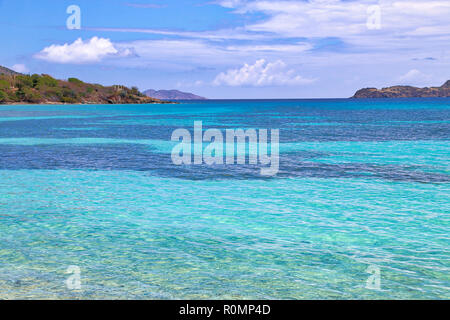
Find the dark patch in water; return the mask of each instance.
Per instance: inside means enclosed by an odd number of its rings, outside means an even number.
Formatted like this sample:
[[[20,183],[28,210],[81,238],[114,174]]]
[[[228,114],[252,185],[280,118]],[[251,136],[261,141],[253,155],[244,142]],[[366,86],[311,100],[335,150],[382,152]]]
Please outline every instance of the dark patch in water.
[[[330,164],[310,161],[323,153],[307,152],[298,152],[280,155],[280,169],[276,177],[265,177],[260,174],[261,167],[257,165],[185,165],[177,166],[173,164],[169,154],[154,153],[142,145],[124,144],[117,145],[103,144],[99,145],[46,145],[32,146],[0,145],[0,169],[5,170],[32,169],[48,169],[52,170],[67,169],[100,170],[120,170],[145,171],[152,175],[163,177],[191,180],[243,180],[256,179],[260,180],[282,178],[358,178],[427,183],[450,183],[450,175],[420,171],[417,167],[405,166],[383,165],[367,163],[352,163]]]

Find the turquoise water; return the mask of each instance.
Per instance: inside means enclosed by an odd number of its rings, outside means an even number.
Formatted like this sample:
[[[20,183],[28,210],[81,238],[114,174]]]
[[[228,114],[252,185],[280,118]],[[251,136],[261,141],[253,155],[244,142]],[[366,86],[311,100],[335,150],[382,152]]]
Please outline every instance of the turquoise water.
[[[405,99],[401,100],[329,100],[217,101],[184,103],[179,105],[113,106],[0,106],[0,298],[113,299],[402,299],[450,299],[450,125],[450,99]],[[280,128],[280,173],[274,178],[262,178],[255,166],[174,166],[169,158],[174,142],[169,141],[172,131],[181,127],[192,131],[194,121],[202,120],[205,128]],[[67,267],[72,265],[81,268],[81,290],[71,290],[65,285]],[[369,265],[380,269],[380,288],[376,290],[366,287]]]

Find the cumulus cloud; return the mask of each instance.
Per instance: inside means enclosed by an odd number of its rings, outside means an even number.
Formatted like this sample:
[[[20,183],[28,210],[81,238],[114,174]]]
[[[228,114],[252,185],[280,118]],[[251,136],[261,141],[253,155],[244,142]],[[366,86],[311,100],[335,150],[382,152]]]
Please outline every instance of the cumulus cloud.
[[[22,73],[28,73],[29,71],[29,69],[23,64],[16,64],[12,66],[11,69],[17,72]]]
[[[294,85],[305,84],[313,82],[313,79],[307,79],[295,73],[295,70],[288,70],[286,65],[283,61],[279,60],[272,63],[268,63],[263,59],[261,59],[256,61],[253,65],[245,64],[239,69],[231,69],[218,75],[213,82],[213,85],[244,86],[266,86],[289,85]]]
[[[61,63],[72,63],[76,64],[98,62],[108,57],[120,57],[129,56],[133,54],[131,50],[127,48],[124,48],[120,50],[116,48],[110,39],[94,37],[85,41],[79,38],[70,44],[66,43],[63,45],[58,45],[54,44],[45,48],[37,54],[35,56],[36,58],[52,62]]]
[[[422,84],[427,82],[431,79],[431,75],[425,74],[420,71],[416,69],[412,69],[405,74],[397,78],[399,79],[396,79],[402,83],[409,84]]]

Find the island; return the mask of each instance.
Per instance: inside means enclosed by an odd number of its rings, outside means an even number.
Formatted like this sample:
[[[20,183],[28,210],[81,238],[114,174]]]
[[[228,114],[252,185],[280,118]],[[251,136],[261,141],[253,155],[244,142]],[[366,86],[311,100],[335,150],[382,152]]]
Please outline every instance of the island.
[[[150,97],[159,99],[164,100],[206,100],[206,98],[190,93],[184,92],[177,90],[156,90],[150,89],[143,92],[143,93]]]
[[[367,88],[361,89],[356,92],[352,98],[408,98],[431,97],[450,97],[450,80],[447,80],[442,86],[438,87],[427,87],[421,88],[410,86],[396,86],[388,87],[380,89],[374,88]]]
[[[76,78],[69,78],[66,80],[58,80],[47,74],[38,74],[28,75],[19,73],[4,67],[0,67],[0,104],[140,104],[163,103],[169,103],[169,102],[149,97],[139,91],[137,87],[133,87],[129,88],[122,85],[105,86],[98,84],[94,84],[86,83]]]

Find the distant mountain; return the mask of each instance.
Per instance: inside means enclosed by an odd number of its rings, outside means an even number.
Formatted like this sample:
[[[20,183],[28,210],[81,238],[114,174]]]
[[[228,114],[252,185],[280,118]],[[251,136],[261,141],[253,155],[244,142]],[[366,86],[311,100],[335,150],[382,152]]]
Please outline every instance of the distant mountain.
[[[150,89],[143,92],[143,93],[149,97],[150,97],[163,100],[205,100],[206,98],[190,93],[182,92],[178,90],[154,90]]]
[[[18,75],[21,74],[17,72],[5,67],[1,66],[0,67],[0,76],[1,74],[8,75]]]
[[[449,80],[440,87],[429,87],[421,88],[410,86],[394,86],[380,89],[372,88],[366,88],[358,90],[352,98],[405,98],[428,97],[450,97],[450,80]]]
[[[43,74],[23,75],[4,67],[0,67],[0,104],[22,103],[41,104],[60,104],[64,103],[71,104],[139,104],[162,103],[171,103],[169,102],[149,97],[140,92],[136,87],[128,88],[122,85],[108,86],[87,83],[75,78],[69,78],[68,81],[55,79],[49,75]]]

